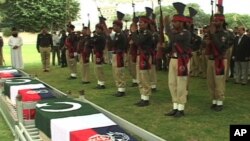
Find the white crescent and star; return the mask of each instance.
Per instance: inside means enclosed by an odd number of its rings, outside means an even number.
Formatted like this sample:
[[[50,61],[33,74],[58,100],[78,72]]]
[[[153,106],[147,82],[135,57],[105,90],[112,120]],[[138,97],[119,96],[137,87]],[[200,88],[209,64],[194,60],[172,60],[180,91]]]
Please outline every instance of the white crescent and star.
[[[47,109],[42,107],[46,107],[53,106],[48,104],[49,103],[37,104],[36,107],[40,108],[40,110],[47,112],[66,112],[76,110],[81,108],[82,106],[81,104],[73,102],[54,102],[54,104],[58,104],[56,103],[61,104],[72,105],[72,106],[71,108],[61,109]]]

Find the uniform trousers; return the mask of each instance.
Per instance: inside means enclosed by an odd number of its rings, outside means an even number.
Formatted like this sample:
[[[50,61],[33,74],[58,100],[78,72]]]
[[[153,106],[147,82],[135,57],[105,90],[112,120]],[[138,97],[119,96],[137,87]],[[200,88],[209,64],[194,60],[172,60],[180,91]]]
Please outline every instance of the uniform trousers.
[[[152,89],[156,88],[157,82],[156,68],[156,65],[151,63],[150,76],[151,88],[154,88]]]
[[[50,59],[51,47],[39,47],[40,55],[41,55],[41,59],[44,71],[45,70],[49,70],[50,68]]]
[[[191,76],[198,76],[199,72],[199,57],[198,53],[197,55],[198,51],[193,51],[195,52],[192,52],[191,64],[190,68]]]
[[[136,72],[136,62],[133,62],[132,55],[128,55],[128,69],[130,74],[132,78],[133,83],[137,83]]]
[[[178,59],[171,58],[170,60],[169,67],[168,79],[169,79],[168,83],[173,103],[182,104],[184,105],[186,103],[187,99],[188,89],[187,90],[188,84],[188,76],[178,76]],[[190,63],[188,63],[188,71],[190,67]]]
[[[88,63],[84,63],[81,58],[82,70],[82,82],[89,82],[90,80],[89,81],[90,71],[90,65],[88,61]]]
[[[122,67],[117,67],[117,56],[118,55],[114,54],[112,56],[112,63],[113,61],[112,65],[113,75],[115,82],[117,89],[118,87],[118,92],[125,92],[126,81],[125,78],[125,72],[124,68],[125,70],[124,66]]]
[[[202,49],[202,52],[200,58],[200,62],[201,60],[200,65],[200,70],[202,74],[201,74],[203,78],[206,78],[207,74],[207,58],[205,54],[205,49]]]
[[[95,61],[96,63],[96,57],[94,54],[93,61],[95,63],[95,70],[96,77],[98,81],[98,85],[105,85],[105,80],[104,76],[103,63],[99,64],[96,64]]]
[[[225,90],[225,75],[216,75],[215,68],[215,61],[213,60],[208,60],[207,73],[207,79],[208,89],[212,98],[212,100],[217,100],[222,101],[224,100]],[[223,60],[225,68],[224,70],[226,70],[227,66],[226,67],[227,61],[226,59]]]
[[[70,51],[66,50],[66,58],[68,67],[70,71],[70,76],[72,77],[76,77],[77,75],[77,62],[76,58],[73,58],[69,56],[69,52]]]

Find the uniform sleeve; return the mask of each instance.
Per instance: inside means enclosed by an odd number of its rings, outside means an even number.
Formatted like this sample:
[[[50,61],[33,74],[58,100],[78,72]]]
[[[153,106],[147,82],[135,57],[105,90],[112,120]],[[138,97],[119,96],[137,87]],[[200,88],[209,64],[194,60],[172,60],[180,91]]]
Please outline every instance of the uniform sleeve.
[[[39,46],[40,40],[39,42],[40,37],[39,39],[40,35],[41,34],[38,34],[37,39],[36,47],[39,52]]]

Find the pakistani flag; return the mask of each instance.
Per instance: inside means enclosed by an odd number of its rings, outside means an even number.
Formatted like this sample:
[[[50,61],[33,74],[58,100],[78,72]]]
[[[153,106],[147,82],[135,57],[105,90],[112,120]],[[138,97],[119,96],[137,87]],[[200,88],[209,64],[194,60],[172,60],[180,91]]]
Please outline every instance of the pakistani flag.
[[[87,141],[98,140],[102,139],[102,141],[106,140],[109,141],[121,140],[122,141],[135,141],[135,139],[128,134],[114,122],[106,116],[98,111],[94,107],[89,104],[70,99],[65,98],[63,99],[56,99],[46,100],[40,101],[37,105],[37,112],[35,120],[36,127],[46,134],[53,141]]]
[[[24,101],[39,101],[43,99],[55,98],[55,97],[51,91],[47,88],[39,88],[37,89],[23,89],[18,91],[18,94],[21,95],[21,100]],[[23,115],[24,119],[34,119],[36,113],[35,109],[24,109],[23,111]]]
[[[16,78],[12,79],[7,79],[4,83],[4,94],[8,96],[9,97],[10,97],[11,102],[14,106],[16,103],[16,97],[18,94],[18,90],[26,89],[39,88],[45,88],[45,85],[41,82],[37,80],[29,78]]]
[[[17,77],[21,77],[22,75],[18,70],[14,69],[5,69],[1,70],[0,68],[0,78],[10,78]]]

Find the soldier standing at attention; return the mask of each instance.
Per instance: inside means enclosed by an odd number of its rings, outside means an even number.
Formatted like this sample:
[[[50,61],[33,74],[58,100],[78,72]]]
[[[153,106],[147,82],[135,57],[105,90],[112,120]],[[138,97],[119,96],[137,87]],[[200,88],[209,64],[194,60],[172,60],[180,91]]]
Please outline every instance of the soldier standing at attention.
[[[183,14],[186,5],[182,3],[176,2],[178,3],[173,3],[174,8],[177,10],[178,14],[174,15],[172,19],[172,21],[173,29],[170,29],[170,26],[169,17],[165,18],[166,29],[166,33],[167,33],[170,39],[170,44],[168,48],[170,53],[170,57],[171,57],[169,65],[168,83],[172,99],[173,105],[173,109],[169,112],[164,115],[169,116],[180,117],[184,116],[184,112],[185,106],[187,100],[188,88],[187,90],[188,83],[188,79],[190,63],[191,52],[190,45],[191,38],[191,34],[188,30],[184,29],[184,23],[186,22],[186,18]]]
[[[95,26],[95,33],[93,37],[94,53],[95,71],[98,83],[97,81],[97,84],[96,89],[105,89],[104,73],[103,68],[104,60],[104,56],[103,52],[105,48],[106,40],[106,38],[104,32],[105,25],[101,23],[100,23]]]
[[[66,56],[67,64],[69,68],[70,72],[70,77],[68,78],[69,80],[74,79],[78,78],[77,77],[77,61],[76,57],[78,56],[77,51],[77,38],[75,32],[74,34],[74,30],[75,26],[70,23],[67,25],[67,29],[68,35],[65,41],[66,51]]]
[[[127,41],[126,36],[122,30],[123,25],[122,20],[124,16],[124,14],[118,11],[117,12],[117,20],[113,21],[113,29],[115,33],[114,39],[113,42],[113,47],[112,66],[113,74],[115,81],[116,85],[118,89],[117,93],[115,93],[115,96],[120,97],[124,96],[125,94],[125,89],[126,83],[125,79],[124,56],[126,49]]]
[[[223,108],[223,103],[225,91],[225,75],[227,61],[225,58],[225,54],[228,47],[228,36],[227,32],[223,29],[223,25],[225,21],[225,18],[223,14],[223,7],[221,6],[219,7],[218,8],[220,13],[216,13],[213,17],[212,21],[209,28],[209,43],[206,49],[206,54],[208,57],[207,72],[207,76],[208,88],[212,98],[212,104],[210,108],[213,110],[217,111],[221,111]]]
[[[52,45],[53,47],[52,35],[48,33],[48,30],[45,26],[42,30],[42,31],[39,35],[38,33],[36,48],[37,46],[37,49],[41,56],[41,59],[43,67],[43,71],[45,72],[49,72],[50,66],[50,56]]]
[[[148,17],[144,16],[141,16],[139,20],[139,29],[138,33],[137,30],[135,27],[131,28],[132,36],[133,41],[138,45],[138,54],[139,54],[137,58],[140,58],[138,59],[139,69],[139,74],[138,79],[139,77],[139,83],[138,83],[141,96],[141,100],[134,104],[140,107],[148,106],[150,104],[149,101],[149,97],[151,94],[150,72],[150,61],[152,44],[153,44],[152,38],[152,34],[150,30],[149,29],[149,24],[151,21]]]
[[[82,64],[82,84],[86,84],[90,83],[89,78],[90,74],[89,69],[90,71],[89,65],[90,53],[92,49],[91,44],[90,29],[87,27],[83,27],[82,34],[83,35],[80,40],[78,44],[78,51],[80,55],[81,53],[81,59],[80,63]]]

